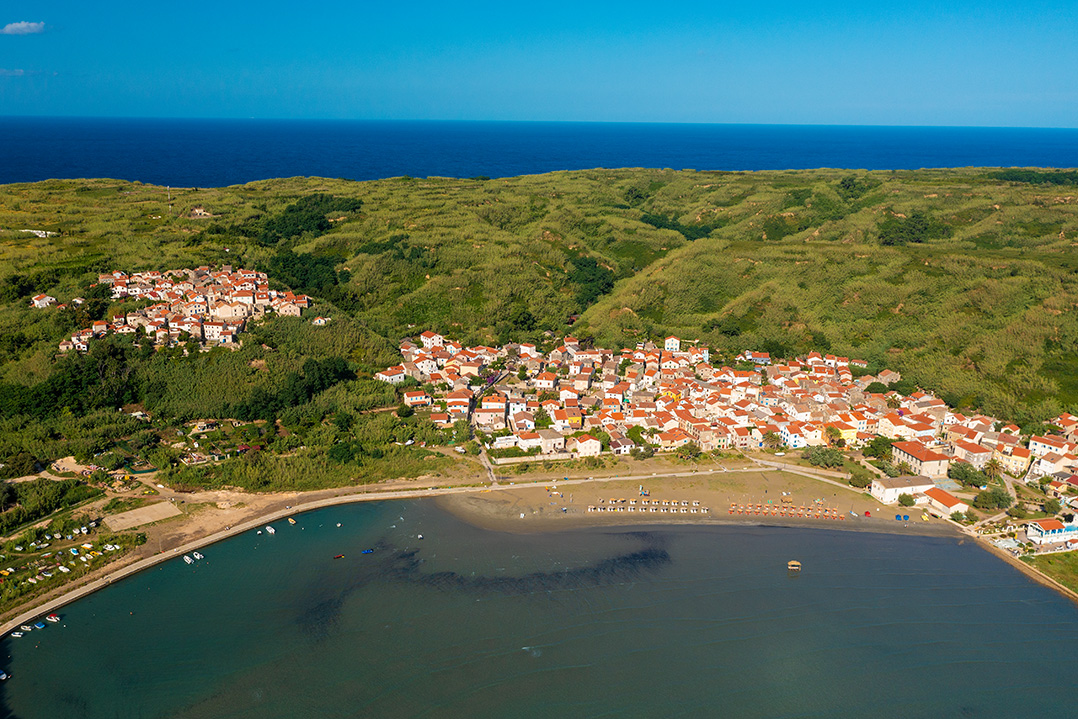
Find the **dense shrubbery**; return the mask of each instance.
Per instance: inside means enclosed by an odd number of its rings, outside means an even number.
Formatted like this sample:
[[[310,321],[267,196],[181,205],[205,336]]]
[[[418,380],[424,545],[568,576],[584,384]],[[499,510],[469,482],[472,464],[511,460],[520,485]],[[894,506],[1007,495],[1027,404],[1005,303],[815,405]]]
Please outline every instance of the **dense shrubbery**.
[[[690,241],[709,236],[713,231],[725,225],[726,221],[716,221],[709,224],[701,223],[689,225],[683,224],[674,217],[661,214],[645,213],[640,217],[641,221],[658,229],[668,229],[678,232]]]
[[[948,469],[948,477],[955,480],[965,487],[979,487],[988,485],[988,478],[985,473],[964,462],[952,462]]]
[[[298,199],[278,214],[268,216],[241,226],[241,231],[257,238],[261,244],[270,245],[308,233],[324,233],[332,227],[328,214],[347,213],[358,211],[362,206],[362,202],[354,198],[339,198],[324,194],[313,194]]]
[[[839,450],[825,447],[808,447],[802,451],[802,457],[815,466],[827,468],[832,468],[841,467],[844,463],[844,456]]]
[[[878,228],[880,243],[885,246],[894,245],[903,245],[909,243],[921,243],[929,240],[950,237],[952,233],[951,228],[945,224],[936,220],[921,210],[914,210],[908,217],[904,218],[892,215],[882,222]]]
[[[979,509],[987,510],[996,509],[1006,509],[1012,506],[1014,500],[1006,490],[1001,488],[996,487],[980,491],[973,500],[973,506]]]
[[[22,524],[40,519],[57,510],[71,507],[103,493],[99,490],[89,487],[75,480],[56,480],[40,479],[14,484],[0,484],[0,534],[9,534]]]
[[[1021,169],[1008,169],[1000,172],[993,173],[993,177],[1005,181],[1033,184],[1066,185],[1078,185],[1078,171],[1065,171],[1029,170]]]

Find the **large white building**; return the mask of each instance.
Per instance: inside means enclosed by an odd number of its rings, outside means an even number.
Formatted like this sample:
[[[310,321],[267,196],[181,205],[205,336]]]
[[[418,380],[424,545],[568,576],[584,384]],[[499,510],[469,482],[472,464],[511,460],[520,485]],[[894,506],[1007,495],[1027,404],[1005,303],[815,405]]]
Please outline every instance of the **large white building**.
[[[870,494],[882,503],[889,504],[897,503],[901,494],[908,494],[912,496],[919,494],[923,494],[935,486],[931,480],[921,476],[902,476],[898,477],[879,477],[873,480],[870,490]]]

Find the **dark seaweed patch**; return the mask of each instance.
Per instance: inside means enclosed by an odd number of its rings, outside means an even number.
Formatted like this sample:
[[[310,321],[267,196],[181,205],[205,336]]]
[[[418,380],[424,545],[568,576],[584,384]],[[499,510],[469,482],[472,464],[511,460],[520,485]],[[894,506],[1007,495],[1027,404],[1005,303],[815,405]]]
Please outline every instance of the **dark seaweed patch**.
[[[646,545],[635,551],[603,559],[589,565],[565,570],[534,572],[519,576],[484,576],[464,575],[453,571],[421,572],[424,562],[417,549],[396,550],[384,540],[375,545],[376,552],[371,559],[355,566],[354,571],[344,583],[318,589],[309,594],[296,619],[310,638],[319,639],[327,636],[339,620],[343,605],[351,594],[372,581],[389,581],[426,587],[448,592],[464,592],[489,595],[515,596],[580,589],[639,579],[644,573],[654,572],[673,561],[664,546],[664,537],[648,532],[628,532],[619,536],[640,541]]]

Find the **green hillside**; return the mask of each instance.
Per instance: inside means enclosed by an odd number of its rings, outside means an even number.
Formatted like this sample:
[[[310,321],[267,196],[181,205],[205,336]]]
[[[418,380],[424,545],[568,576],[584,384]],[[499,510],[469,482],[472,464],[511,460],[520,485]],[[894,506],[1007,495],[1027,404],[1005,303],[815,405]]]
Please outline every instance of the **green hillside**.
[[[819,348],[893,368],[957,404],[1028,422],[1078,407],[1078,334],[1074,316],[1078,187],[1073,173],[961,169],[906,172],[815,171],[738,173],[649,170],[596,170],[492,180],[398,178],[374,182],[297,178],[215,189],[171,189],[112,180],[57,181],[0,187],[0,385],[32,386],[63,370],[55,345],[90,315],[116,311],[104,301],[79,313],[29,310],[27,298],[43,291],[64,300],[87,294],[98,271],[157,269],[223,263],[266,270],[280,284],[316,297],[316,312],[344,319],[314,344],[299,322],[278,322],[278,352],[245,346],[243,360],[196,358],[182,367],[188,393],[175,389],[171,367],[162,367],[150,385],[173,393],[160,406],[182,416],[198,415],[223,395],[278,385],[308,357],[341,356],[362,375],[393,361],[399,338],[435,327],[470,343],[545,338],[543,332],[572,333],[617,345],[674,333],[726,350],[756,348],[782,354]],[[268,371],[255,372],[249,363],[269,359]],[[228,374],[208,369],[211,360],[228,366]],[[38,239],[23,228],[59,233]]]

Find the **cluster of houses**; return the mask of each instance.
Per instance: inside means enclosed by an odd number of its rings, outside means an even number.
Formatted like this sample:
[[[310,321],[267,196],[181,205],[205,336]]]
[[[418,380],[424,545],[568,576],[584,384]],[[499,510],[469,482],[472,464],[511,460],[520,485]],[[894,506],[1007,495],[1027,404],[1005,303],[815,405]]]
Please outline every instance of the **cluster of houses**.
[[[630,453],[640,440],[663,452],[694,442],[703,451],[760,448],[771,444],[793,449],[829,445],[855,449],[879,437],[892,438],[892,464],[903,469],[903,477],[879,477],[870,490],[881,502],[892,503],[907,492],[945,516],[969,507],[936,484],[947,477],[951,463],[964,462],[980,470],[993,460],[1010,476],[1036,482],[1050,476],[1050,490],[1073,502],[1069,487],[1078,488],[1078,417],[1064,415],[1053,422],[1063,429],[1060,435],[1023,437],[1019,428],[982,415],[965,416],[928,392],[917,391],[907,396],[894,391],[875,391],[901,380],[899,373],[887,370],[867,375],[865,361],[813,352],[792,361],[774,361],[766,352],[744,351],[732,366],[713,366],[708,348],[670,336],[659,346],[648,342],[620,351],[588,346],[570,336],[545,354],[532,344],[466,347],[430,330],[400,345],[403,362],[378,373],[376,378],[396,385],[411,379],[434,390],[404,392],[407,405],[432,407],[432,421],[446,427],[463,418],[490,437],[492,450],[513,448],[548,458]]]
[[[312,303],[308,296],[270,289],[266,273],[227,266],[215,270],[205,266],[194,269],[178,269],[161,272],[152,271],[130,274],[120,271],[99,275],[98,284],[109,285],[113,299],[131,298],[153,303],[106,321],[94,322],[92,326],[77,331],[59,345],[60,351],[87,351],[92,340],[110,333],[127,334],[143,333],[153,337],[155,344],[167,346],[179,342],[194,341],[202,345],[234,345],[246,322],[271,312],[287,316],[297,316]],[[33,297],[33,307],[46,307],[55,303],[55,297]],[[72,304],[82,303],[82,298],[73,298]]]

